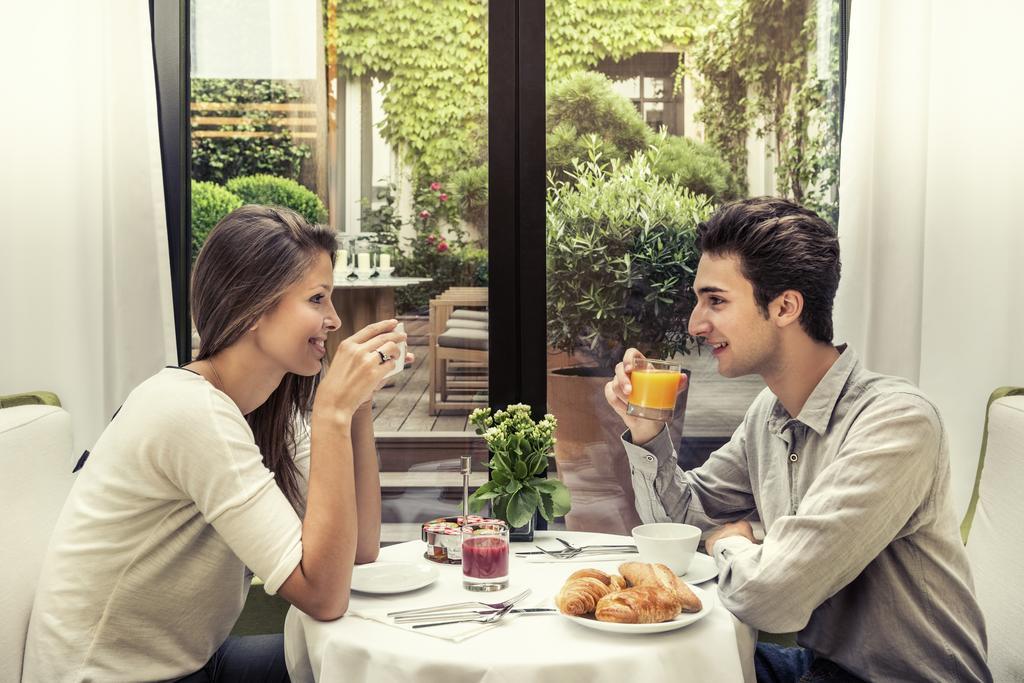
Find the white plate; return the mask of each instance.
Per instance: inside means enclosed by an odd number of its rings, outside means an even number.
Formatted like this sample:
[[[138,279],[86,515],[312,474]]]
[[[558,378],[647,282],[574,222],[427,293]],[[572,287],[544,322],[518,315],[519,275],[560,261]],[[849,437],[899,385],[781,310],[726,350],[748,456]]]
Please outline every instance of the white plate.
[[[714,559],[703,553],[697,552],[694,557],[687,572],[680,577],[688,583],[702,583],[714,578],[718,575],[717,565]]]
[[[429,564],[408,562],[377,562],[369,564],[354,566],[351,585],[352,590],[374,594],[389,594],[406,592],[427,586],[435,581],[439,574],[437,568]]]
[[[698,613],[682,613],[673,619],[666,622],[641,624],[631,624],[599,621],[592,617],[586,616],[571,616],[558,612],[561,616],[583,626],[597,630],[610,632],[632,634],[644,634],[664,632],[681,628],[697,621],[710,613],[713,607],[714,595],[694,586],[689,586],[695,595],[701,600],[702,608]]]

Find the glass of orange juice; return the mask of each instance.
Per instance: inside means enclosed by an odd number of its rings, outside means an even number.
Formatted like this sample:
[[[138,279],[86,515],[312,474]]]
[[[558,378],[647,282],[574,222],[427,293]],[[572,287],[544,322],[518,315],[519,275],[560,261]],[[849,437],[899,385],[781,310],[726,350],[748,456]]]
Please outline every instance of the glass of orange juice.
[[[674,413],[677,395],[682,377],[681,363],[675,361],[642,359],[635,362],[630,378],[632,389],[628,399],[627,411],[628,415],[666,422],[671,420]]]

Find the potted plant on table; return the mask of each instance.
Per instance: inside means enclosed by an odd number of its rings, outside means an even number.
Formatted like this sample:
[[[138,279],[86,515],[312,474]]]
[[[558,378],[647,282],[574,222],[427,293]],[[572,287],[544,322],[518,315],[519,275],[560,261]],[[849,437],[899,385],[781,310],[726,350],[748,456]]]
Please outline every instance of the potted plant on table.
[[[571,357],[585,356],[590,362],[548,371],[548,405],[560,421],[555,456],[560,477],[574,493],[575,510],[566,519],[568,528],[626,533],[639,521],[634,508],[628,463],[619,441],[623,423],[606,403],[603,388],[628,347],[638,347],[647,357],[668,358],[689,352],[693,342],[686,329],[695,301],[692,284],[698,258],[695,242],[697,224],[712,214],[711,201],[658,176],[652,169],[657,150],[636,154],[626,163],[603,163],[599,154],[593,152],[589,161],[575,164],[571,181],[551,183],[547,197],[547,334],[550,347]],[[681,393],[670,429],[677,444],[681,433],[686,393]]]
[[[492,413],[490,408],[475,409],[468,419],[483,437],[491,455],[487,465],[491,471],[490,480],[477,489],[469,498],[470,510],[475,513],[480,511],[486,503],[490,502],[493,515],[508,522],[513,540],[533,540],[535,512],[539,512],[549,523],[569,511],[571,506],[569,491],[560,480],[544,478],[555,443],[554,432],[557,422],[552,414],[548,414],[538,421],[532,419],[530,407],[524,404],[514,404]]]

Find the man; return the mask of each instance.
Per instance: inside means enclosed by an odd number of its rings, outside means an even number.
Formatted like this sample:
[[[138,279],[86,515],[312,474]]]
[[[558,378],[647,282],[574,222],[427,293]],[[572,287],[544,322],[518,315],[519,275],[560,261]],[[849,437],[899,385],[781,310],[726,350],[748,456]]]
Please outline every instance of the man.
[[[630,348],[606,389],[606,398],[629,428],[623,437],[631,467],[637,509],[644,522],[677,521],[714,529],[704,540],[719,569],[719,594],[724,605],[746,624],[771,633],[798,631],[798,649],[759,644],[755,664],[759,681],[861,680],[990,681],[983,618],[974,596],[971,574],[952,506],[946,433],[936,407],[906,380],[867,372],[846,345],[832,346],[832,307],[841,269],[836,231],[811,211],[783,199],[757,198],[727,204],[698,229],[698,247],[702,254],[693,286],[698,300],[689,322],[690,335],[703,338],[726,378],[758,373],[768,386],[753,403],[729,442],[697,469],[681,472],[667,429],[662,424],[626,415],[632,365],[641,355]],[[755,515],[765,524],[764,542],[757,542],[747,519]]]

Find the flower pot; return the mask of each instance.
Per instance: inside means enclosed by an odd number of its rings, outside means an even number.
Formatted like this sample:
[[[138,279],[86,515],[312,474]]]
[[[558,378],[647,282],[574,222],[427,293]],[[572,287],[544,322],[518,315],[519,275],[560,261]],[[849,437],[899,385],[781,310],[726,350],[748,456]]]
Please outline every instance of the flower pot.
[[[604,396],[604,386],[612,377],[600,368],[585,366],[576,366],[549,371],[547,382],[548,407],[558,420],[556,432],[555,456],[559,479],[568,487],[572,496],[572,510],[564,516],[568,530],[593,531],[628,535],[641,520],[635,510],[629,463],[620,438],[625,429],[621,419],[607,403]],[[673,444],[679,445],[684,421],[688,390],[678,395],[674,419],[669,426]]]
[[[534,535],[537,517],[539,513],[536,510],[524,526],[518,527],[510,527],[509,534],[509,542],[532,542],[534,539]]]

